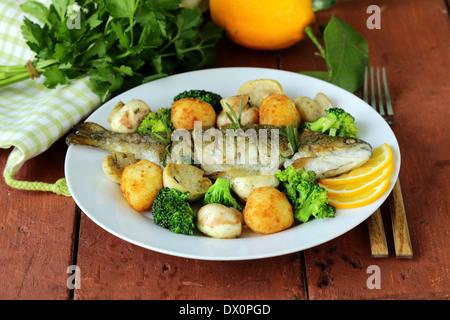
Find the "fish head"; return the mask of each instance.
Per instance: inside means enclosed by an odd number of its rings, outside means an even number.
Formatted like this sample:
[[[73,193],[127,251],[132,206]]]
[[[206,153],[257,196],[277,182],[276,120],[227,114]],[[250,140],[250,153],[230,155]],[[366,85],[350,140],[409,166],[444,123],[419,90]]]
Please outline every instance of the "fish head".
[[[300,137],[300,142],[298,151],[291,160],[285,163],[285,167],[292,165],[297,169],[304,168],[308,171],[315,171],[317,178],[326,178],[336,176],[340,174],[345,173],[362,165],[369,160],[372,155],[372,148],[370,144],[365,141],[359,139],[346,137],[334,137],[311,131],[306,132],[306,130]]]

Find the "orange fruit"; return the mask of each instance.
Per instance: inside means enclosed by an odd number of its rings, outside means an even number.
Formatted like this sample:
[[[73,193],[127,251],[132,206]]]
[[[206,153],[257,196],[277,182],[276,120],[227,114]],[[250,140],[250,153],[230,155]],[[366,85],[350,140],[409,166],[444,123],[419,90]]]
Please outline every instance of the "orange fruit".
[[[369,189],[361,193],[352,196],[342,197],[334,197],[329,195],[328,203],[334,207],[344,209],[360,207],[371,203],[381,197],[385,193],[389,186],[389,179],[384,179],[380,184]]]
[[[366,163],[359,167],[347,173],[345,173],[335,177],[320,179],[318,181],[320,184],[328,186],[331,185],[338,185],[358,182],[363,181],[368,181],[379,175],[382,170],[392,163],[393,156],[391,148],[388,144],[385,143],[373,150],[372,156]]]
[[[297,43],[306,37],[303,31],[306,26],[315,22],[315,17],[312,7],[312,0],[210,0],[210,9],[211,17],[215,24],[225,29],[227,36],[234,42],[246,48],[261,50],[275,50],[287,48]]]

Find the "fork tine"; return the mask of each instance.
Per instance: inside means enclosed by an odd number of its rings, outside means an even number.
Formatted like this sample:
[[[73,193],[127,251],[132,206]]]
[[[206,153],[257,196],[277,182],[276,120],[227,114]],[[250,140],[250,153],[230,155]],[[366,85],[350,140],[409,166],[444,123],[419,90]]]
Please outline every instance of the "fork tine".
[[[384,67],[383,66],[382,71],[383,81],[385,97],[386,101],[386,105],[387,113],[386,121],[390,124],[394,123],[394,115],[392,106],[391,101],[388,85],[387,77],[386,72]]]
[[[374,76],[373,67],[371,67],[370,72],[370,76],[371,94],[371,105],[376,111],[377,109],[376,104],[375,91]]]
[[[369,100],[368,83],[368,68],[366,65],[364,75],[363,97],[363,99],[367,104]]]
[[[385,117],[385,112],[383,102],[383,95],[380,78],[380,70],[378,66],[377,68],[377,81],[378,99],[378,111],[383,118]]]

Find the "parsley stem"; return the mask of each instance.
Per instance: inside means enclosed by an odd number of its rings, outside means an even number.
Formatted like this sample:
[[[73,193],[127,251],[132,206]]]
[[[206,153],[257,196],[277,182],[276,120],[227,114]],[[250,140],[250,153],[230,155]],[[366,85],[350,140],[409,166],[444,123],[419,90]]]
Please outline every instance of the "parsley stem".
[[[30,78],[26,65],[11,65],[9,66],[0,66],[0,87],[6,86],[26,80]],[[37,72],[40,73],[44,72],[45,68],[58,63],[58,60],[54,59],[50,59],[48,60],[38,60],[34,62],[34,66]]]

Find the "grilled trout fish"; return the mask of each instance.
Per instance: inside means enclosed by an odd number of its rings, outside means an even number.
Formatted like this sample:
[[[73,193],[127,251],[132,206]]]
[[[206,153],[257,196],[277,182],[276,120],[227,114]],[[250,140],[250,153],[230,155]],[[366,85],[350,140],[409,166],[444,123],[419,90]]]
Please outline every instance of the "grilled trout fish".
[[[307,171],[315,171],[317,178],[324,178],[336,176],[349,171],[360,166],[369,160],[372,155],[372,147],[366,142],[360,139],[335,137],[315,132],[309,129],[305,129],[298,139],[298,150],[291,159],[287,159],[284,163],[285,168],[292,165],[297,169],[303,168]]]
[[[265,174],[275,174],[278,170],[293,165],[296,169],[303,168],[315,171],[318,178],[332,177],[363,165],[372,156],[372,148],[367,142],[352,138],[333,137],[306,129],[298,138],[298,151],[291,157],[293,152],[287,137],[279,132],[284,132],[285,127],[261,125],[249,125],[237,130],[226,128],[217,128],[199,127],[192,131],[182,130],[175,130],[170,138],[172,143],[164,143],[152,136],[135,133],[118,133],[112,132],[95,123],[87,122],[75,126],[75,133],[69,134],[66,140],[67,144],[86,145],[103,149],[110,152],[132,153],[138,159],[147,159],[162,166],[171,162],[176,163],[185,162],[194,164],[202,168],[209,177],[228,177]],[[163,139],[170,140],[162,132]]]

